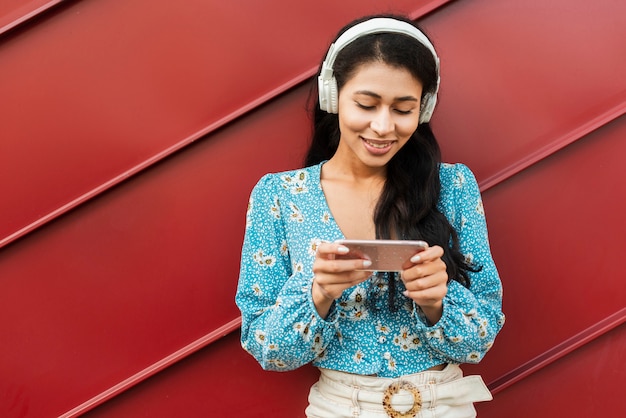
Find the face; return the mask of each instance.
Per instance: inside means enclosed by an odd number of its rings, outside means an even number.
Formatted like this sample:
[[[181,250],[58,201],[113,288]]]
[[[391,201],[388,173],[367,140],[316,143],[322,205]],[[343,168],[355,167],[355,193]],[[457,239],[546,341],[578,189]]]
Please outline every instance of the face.
[[[338,106],[339,127],[341,132],[339,145],[335,157],[346,163],[374,168],[384,167],[390,160],[406,143],[417,128],[419,120],[420,102],[422,83],[418,80],[406,69],[393,67],[379,62],[374,62],[361,65],[339,91]]]

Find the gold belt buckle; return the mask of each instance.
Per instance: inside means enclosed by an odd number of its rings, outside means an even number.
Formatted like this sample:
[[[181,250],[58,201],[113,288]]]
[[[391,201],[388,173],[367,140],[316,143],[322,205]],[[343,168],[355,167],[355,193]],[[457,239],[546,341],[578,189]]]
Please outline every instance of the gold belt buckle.
[[[385,390],[382,402],[385,411],[389,417],[396,418],[413,418],[420,410],[422,406],[422,400],[420,392],[415,385],[407,381],[398,381],[390,384]],[[405,390],[411,393],[413,397],[413,405],[410,410],[403,412],[396,410],[391,404],[392,397],[401,390]]]

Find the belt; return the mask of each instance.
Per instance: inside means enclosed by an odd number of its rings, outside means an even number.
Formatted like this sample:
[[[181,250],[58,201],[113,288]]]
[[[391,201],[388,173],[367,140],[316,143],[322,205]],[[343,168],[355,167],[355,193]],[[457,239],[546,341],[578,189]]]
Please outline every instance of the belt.
[[[444,404],[452,406],[491,400],[492,396],[481,377],[477,375],[463,377],[450,381],[439,383],[433,381],[423,384],[416,384],[407,379],[383,379],[384,383],[381,387],[385,390],[374,390],[366,386],[359,385],[357,377],[354,384],[349,385],[335,380],[322,370],[318,386],[319,392],[330,398],[337,398],[341,400],[350,399],[362,406],[377,409],[384,409],[389,417],[400,418],[414,417],[422,408],[433,407],[437,404]],[[373,378],[367,377],[368,382]]]

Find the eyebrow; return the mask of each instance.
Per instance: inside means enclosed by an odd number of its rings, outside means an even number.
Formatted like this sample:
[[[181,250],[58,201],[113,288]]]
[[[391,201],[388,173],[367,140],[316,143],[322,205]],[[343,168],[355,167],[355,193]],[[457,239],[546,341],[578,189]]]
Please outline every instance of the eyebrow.
[[[381,99],[382,98],[379,94],[366,90],[360,90],[353,93],[356,94],[365,95],[370,96],[377,99]],[[394,101],[412,101],[417,102],[418,100],[416,97],[412,96],[404,96],[400,97],[394,98]]]

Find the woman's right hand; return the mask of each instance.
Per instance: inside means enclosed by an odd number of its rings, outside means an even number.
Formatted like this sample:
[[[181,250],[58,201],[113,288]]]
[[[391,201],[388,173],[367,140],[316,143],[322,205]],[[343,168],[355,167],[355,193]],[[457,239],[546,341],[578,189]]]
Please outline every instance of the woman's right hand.
[[[312,293],[313,301],[320,315],[325,318],[327,315],[334,300],[340,297],[344,290],[356,285],[366,280],[372,273],[368,271],[356,270],[369,267],[372,263],[368,260],[359,258],[353,259],[338,259],[336,255],[344,255],[348,253],[348,248],[340,244],[323,242],[319,244],[313,266],[314,277],[312,287]]]

